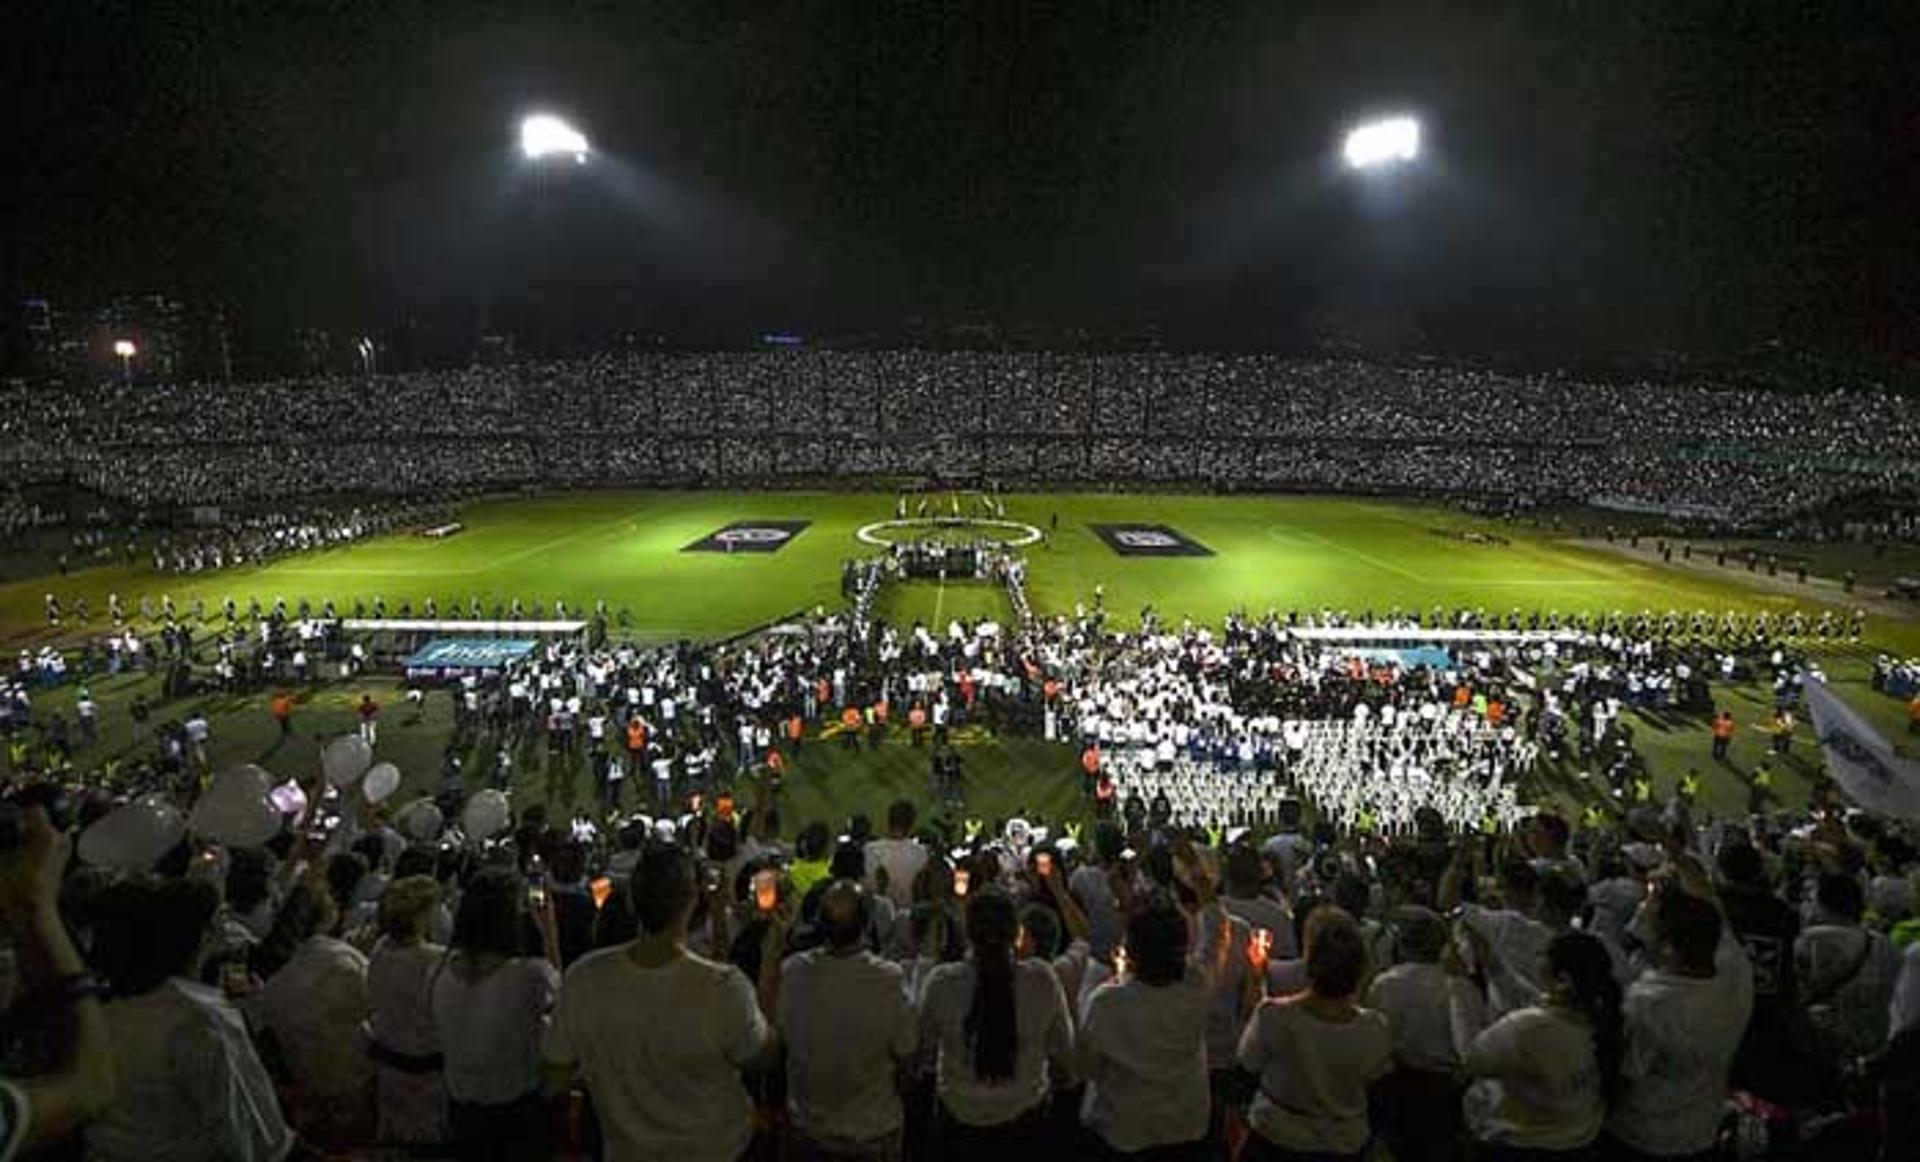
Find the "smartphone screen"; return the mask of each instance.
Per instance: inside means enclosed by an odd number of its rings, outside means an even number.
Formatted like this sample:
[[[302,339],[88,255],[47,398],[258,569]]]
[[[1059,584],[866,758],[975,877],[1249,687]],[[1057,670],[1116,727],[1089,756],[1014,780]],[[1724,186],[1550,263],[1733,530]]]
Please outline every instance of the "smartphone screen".
[[[777,903],[777,875],[772,869],[756,872],[753,878],[753,890],[756,907],[763,913],[772,913]]]
[[[609,877],[601,876],[590,882],[590,889],[596,909],[603,908],[610,897],[613,887],[612,881]]]
[[[528,901],[530,907],[537,910],[542,909],[546,906],[547,898],[546,888],[543,884],[535,883],[528,886]]]
[[[1043,877],[1050,877],[1053,871],[1052,854],[1044,851],[1036,854],[1035,859],[1035,864],[1038,874]]]
[[[953,886],[954,894],[958,897],[964,897],[968,892],[970,880],[970,871],[965,868],[957,868],[953,874]]]

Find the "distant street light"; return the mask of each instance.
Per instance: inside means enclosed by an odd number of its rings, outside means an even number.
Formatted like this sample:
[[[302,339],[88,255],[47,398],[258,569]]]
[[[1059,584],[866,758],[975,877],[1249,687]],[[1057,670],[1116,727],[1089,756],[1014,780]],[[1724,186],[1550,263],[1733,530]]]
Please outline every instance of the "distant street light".
[[[530,161],[539,161],[556,156],[571,155],[577,164],[584,164],[592,149],[584,135],[556,115],[540,113],[526,116],[520,124],[520,147],[524,157]]]
[[[123,372],[123,381],[130,383],[131,375],[131,362],[138,352],[136,345],[132,341],[125,339],[115,340],[112,351],[121,359]]]
[[[355,348],[362,361],[364,372],[369,377],[375,376],[376,370],[376,347],[370,337],[361,337],[356,343]]]
[[[1350,130],[1345,138],[1342,153],[1347,165],[1356,170],[1373,170],[1413,161],[1419,155],[1421,144],[1421,128],[1418,121],[1407,115],[1365,123]]]

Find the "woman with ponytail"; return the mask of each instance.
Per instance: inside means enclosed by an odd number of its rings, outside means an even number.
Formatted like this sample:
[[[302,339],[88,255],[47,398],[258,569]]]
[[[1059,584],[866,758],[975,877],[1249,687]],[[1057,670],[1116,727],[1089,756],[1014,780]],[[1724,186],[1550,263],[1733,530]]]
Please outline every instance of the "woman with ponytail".
[[[1046,1103],[1053,1084],[1066,1078],[1072,1055],[1072,1033],[1065,996],[1051,967],[1041,960],[1017,960],[1018,916],[1012,898],[996,888],[985,889],[968,898],[964,925],[971,951],[967,961],[936,966],[926,978],[921,1009],[923,1043],[935,1047],[941,1157],[954,1159],[992,1157],[997,1150],[1005,1157],[1034,1156],[1045,1147]]]
[[[1546,950],[1541,975],[1546,990],[1536,1005],[1519,1008],[1489,1026],[1485,1022],[1484,978],[1471,974],[1455,954],[1448,957],[1454,976],[1451,1004],[1455,1039],[1465,1071],[1472,1081],[1464,1102],[1466,1119],[1485,1158],[1509,1162],[1592,1158],[1606,1112],[1618,1093],[1624,1042],[1622,993],[1605,946],[1589,933],[1565,932],[1553,937]]]

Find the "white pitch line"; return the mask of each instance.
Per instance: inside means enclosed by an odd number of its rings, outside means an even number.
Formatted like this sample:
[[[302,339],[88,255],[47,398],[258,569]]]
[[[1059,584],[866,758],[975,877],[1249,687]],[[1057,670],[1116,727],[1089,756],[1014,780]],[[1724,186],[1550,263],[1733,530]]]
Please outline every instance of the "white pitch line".
[[[1301,539],[1348,555],[1375,567],[1392,573],[1412,582],[1425,584],[1429,580],[1389,562],[1326,537],[1288,526],[1280,525],[1269,525],[1267,531],[1269,536],[1281,539]]]

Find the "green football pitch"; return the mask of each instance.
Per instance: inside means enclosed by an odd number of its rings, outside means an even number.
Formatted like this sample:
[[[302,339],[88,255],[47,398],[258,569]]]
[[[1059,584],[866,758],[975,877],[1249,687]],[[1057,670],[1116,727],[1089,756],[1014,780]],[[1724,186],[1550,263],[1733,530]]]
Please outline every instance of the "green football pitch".
[[[475,501],[461,513],[465,531],[443,539],[396,535],[252,568],[191,576],[159,576],[143,565],[94,569],[0,585],[0,632],[14,649],[56,640],[42,616],[42,594],[56,591],[70,611],[83,595],[93,611],[89,627],[63,626],[61,639],[102,628],[109,592],[131,607],[169,594],[183,611],[201,600],[211,615],[223,600],[352,605],[383,599],[390,616],[431,596],[441,608],[565,602],[575,612],[604,601],[615,614],[614,634],[644,641],[730,636],[802,611],[841,608],[841,564],[872,552],[855,531],[894,515],[894,494],[877,492],[595,492]],[[1031,601],[1039,615],[1070,612],[1104,586],[1106,608],[1125,625],[1150,603],[1165,620],[1215,624],[1230,611],[1476,607],[1488,610],[1848,610],[1837,588],[1768,588],[1737,571],[1669,567],[1583,546],[1547,529],[1486,520],[1440,506],[1332,497],[1212,497],[1142,494],[1039,494],[1006,496],[1006,517],[1050,532],[1028,551]],[[862,810],[877,814],[898,794],[925,797],[924,756],[899,742],[868,753],[811,746],[790,781],[789,822]],[[982,814],[1029,810],[1054,815],[1078,810],[1067,749],[1027,740],[968,740],[968,779]],[[257,761],[288,775],[312,764],[308,745],[276,746],[259,696],[211,699],[218,763]],[[1866,645],[1838,648],[1826,661],[1843,694],[1893,733],[1904,728],[1901,706],[1866,689],[1864,677],[1873,649],[1920,653],[1920,624],[1876,613]],[[926,580],[888,588],[878,613],[899,622],[1009,615],[1003,592],[986,582]],[[429,789],[448,733],[443,707],[431,700],[424,718],[390,715],[380,749],[407,773],[410,793]],[[1637,741],[1663,788],[1688,765],[1706,766],[1703,723],[1646,720]],[[352,703],[364,687],[391,698],[391,680],[316,687],[301,694],[301,735],[349,729]],[[1163,526],[1211,555],[1128,556],[1115,552],[1094,525]],[[777,521],[808,523],[776,552],[689,550],[727,526]],[[132,753],[129,729],[116,712],[140,688],[153,697],[152,679],[123,677],[95,684],[106,713],[100,754]],[[1745,802],[1739,775],[1761,756],[1758,734],[1736,744],[1734,771],[1709,773],[1708,803],[1732,811]],[[522,789],[568,802],[579,794],[575,772],[524,770]],[[1763,689],[1726,691],[1744,722],[1756,722],[1765,707]],[[1582,788],[1569,768],[1542,794],[1577,799]],[[1804,764],[1783,796],[1803,796],[1817,764]],[[41,702],[58,713],[71,694],[55,692]]]
[[[157,575],[143,564],[14,582],[0,588],[0,626],[17,642],[43,636],[42,594],[87,598],[97,622],[112,591],[131,606],[170,593],[183,610],[197,597],[212,611],[223,599],[351,604],[383,597],[391,616],[405,600],[417,611],[430,595],[444,609],[478,596],[485,608],[515,599],[587,610],[600,600],[626,612],[635,637],[708,637],[740,632],[800,610],[839,606],[840,563],[875,551],[855,539],[857,528],[893,516],[893,496],[874,493],[605,492],[477,502],[462,514],[466,530],[444,540],[398,535],[252,568],[188,576]],[[1124,624],[1150,603],[1166,618],[1216,622],[1229,611],[1419,608],[1430,606],[1575,610],[1843,608],[1843,599],[1799,598],[1746,586],[1732,570],[1723,579],[1626,559],[1505,523],[1485,521],[1441,507],[1321,497],[1214,497],[1082,494],[1008,496],[1007,518],[1054,530],[1047,544],[1029,549],[1031,597],[1037,613],[1069,612],[1104,583],[1107,606]],[[990,587],[927,581],[893,591],[886,612],[898,619],[1005,614],[1004,600]],[[1167,557],[1118,555],[1089,525],[1167,525],[1214,555]],[[811,522],[779,552],[696,552],[686,547],[731,524],[776,520]],[[1878,628],[1896,644],[1916,642],[1913,626],[1882,621]],[[1506,538],[1507,544],[1477,544],[1443,534],[1471,531]]]

